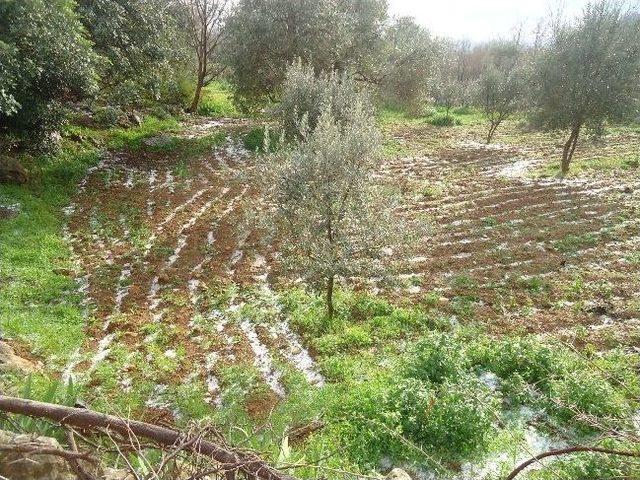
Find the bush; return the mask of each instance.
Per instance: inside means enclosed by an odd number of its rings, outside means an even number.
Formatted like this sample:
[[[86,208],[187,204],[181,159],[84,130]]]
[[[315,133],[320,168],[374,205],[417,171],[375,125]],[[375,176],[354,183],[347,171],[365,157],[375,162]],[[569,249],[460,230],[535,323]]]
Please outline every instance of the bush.
[[[102,127],[106,128],[116,126],[123,117],[124,113],[119,108],[111,106],[104,107],[100,107],[95,110],[93,117],[96,122]]]
[[[461,122],[455,116],[448,114],[435,114],[427,121],[432,125],[441,127],[445,127],[461,125]]]
[[[441,385],[435,388],[426,383],[413,379],[408,379],[398,385],[395,397],[396,407],[400,415],[402,430],[406,436],[423,447],[430,447],[458,458],[481,449],[486,445],[495,414],[499,406],[499,400],[487,388],[474,378],[466,377],[457,382],[447,380]]]
[[[2,35],[0,63],[0,90],[4,90],[3,110],[0,114],[0,125],[22,134],[41,145],[56,130],[60,127],[65,117],[61,115],[63,103],[91,95],[96,90],[95,69],[96,57],[84,35],[84,31],[75,11],[73,2],[62,0],[7,0],[0,3],[0,17],[2,21]]]
[[[552,408],[561,419],[570,420],[585,414],[597,417],[610,417],[619,418],[628,413],[625,407],[624,398],[600,375],[586,371],[582,371],[577,374],[566,376],[551,382],[550,396],[553,400]],[[587,419],[586,424],[590,424]]]
[[[380,378],[350,386],[345,390],[339,392],[329,410],[329,414],[337,426],[336,436],[345,447],[343,451],[355,462],[365,468],[375,468],[383,457],[400,458],[405,448],[400,438],[396,433],[399,427],[399,414],[394,408],[391,398],[394,392],[389,388],[390,378]]]
[[[591,480],[614,479],[629,479],[637,477],[637,462],[622,462],[619,457],[588,453],[580,453],[563,457],[559,457],[554,461],[552,466],[538,470],[532,469],[526,478],[530,480],[556,480],[560,477],[564,480]],[[602,447],[620,450],[629,450],[629,445],[621,445],[616,442],[606,442]]]
[[[441,333],[431,333],[425,338],[418,342],[413,348],[408,359],[405,364],[405,376],[426,382],[441,383],[447,380],[455,380],[463,376],[470,366],[463,344],[460,340],[451,334]]]
[[[540,343],[538,339],[531,337],[525,338],[510,338],[499,341],[487,340],[473,344],[469,351],[472,362],[483,369],[489,370],[503,379],[508,379],[515,374],[520,375],[527,383],[535,385],[546,390],[549,384],[549,379],[566,368],[567,359],[562,356],[557,349],[553,349],[551,346]]]
[[[368,96],[359,89],[354,79],[346,74],[341,75],[334,73],[315,75],[313,67],[297,62],[288,69],[284,83],[281,101],[276,111],[282,127],[288,138],[299,138],[307,127],[311,131],[315,129],[323,109],[328,109],[331,115],[342,128],[346,125],[355,106],[359,106],[367,115],[373,116],[373,108]]]

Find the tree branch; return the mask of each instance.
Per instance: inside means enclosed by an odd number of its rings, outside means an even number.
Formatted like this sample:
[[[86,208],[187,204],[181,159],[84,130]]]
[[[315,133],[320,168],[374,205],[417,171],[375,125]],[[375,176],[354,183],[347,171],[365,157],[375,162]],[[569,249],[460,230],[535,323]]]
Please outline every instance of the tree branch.
[[[540,454],[522,463],[518,466],[507,476],[505,480],[512,480],[525,469],[532,464],[544,458],[580,452],[590,452],[621,456],[640,458],[640,452],[624,451],[615,450],[598,447],[578,446],[568,448],[553,450]]]
[[[226,470],[238,470],[262,480],[295,480],[294,477],[284,474],[271,467],[264,461],[255,455],[236,451],[199,438],[194,442],[190,442],[191,436],[175,430],[142,422],[129,420],[88,410],[68,407],[29,400],[14,397],[0,396],[0,411],[40,418],[47,418],[63,425],[85,429],[105,429],[116,432],[129,438],[132,435],[145,438],[164,448],[173,448],[177,445],[184,444],[186,450],[195,453],[206,456],[221,464],[222,468]]]

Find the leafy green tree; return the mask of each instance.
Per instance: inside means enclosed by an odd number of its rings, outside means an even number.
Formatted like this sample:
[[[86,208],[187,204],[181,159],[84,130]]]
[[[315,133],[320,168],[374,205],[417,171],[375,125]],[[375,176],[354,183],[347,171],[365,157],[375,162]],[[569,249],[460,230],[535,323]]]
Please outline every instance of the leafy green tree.
[[[373,62],[374,54],[380,48],[382,31],[386,15],[386,2],[382,0],[296,0],[240,0],[228,23],[228,37],[225,43],[227,62],[231,69],[238,99],[244,99],[246,104],[259,103],[266,98],[275,100],[280,92],[288,66],[298,59],[313,66],[316,72],[336,70],[343,71],[351,70],[363,78],[367,77]]]
[[[561,166],[562,173],[567,174],[583,126],[589,127],[596,133],[601,132],[607,122],[621,121],[637,114],[640,85],[640,18],[624,8],[623,3],[601,0],[587,5],[581,18],[576,25],[559,24],[554,28],[551,39],[539,59],[533,84],[539,86],[534,92],[533,102],[536,108],[535,119],[538,124],[549,129],[563,129],[569,132],[563,151]]]
[[[59,111],[63,103],[85,97],[94,93],[96,89],[95,63],[96,59],[75,10],[76,4],[71,0],[0,0],[0,48],[3,54],[0,58],[0,85],[2,108],[0,112],[0,128],[31,134],[36,140],[43,141],[51,131],[59,126],[62,118]]]
[[[416,23],[412,17],[403,17],[398,19],[385,30],[384,37],[384,58],[380,66],[382,72],[380,82],[382,95],[384,100],[400,107],[417,110],[426,98],[436,59],[437,46],[426,29]]]
[[[396,222],[391,221],[389,202],[372,183],[372,175],[377,163],[380,137],[370,103],[365,95],[352,89],[352,81],[335,75],[319,78],[319,113],[314,122],[316,128],[310,128],[310,112],[303,112],[299,125],[299,141],[291,148],[286,148],[267,158],[262,176],[269,202],[274,208],[269,214],[269,222],[282,253],[283,266],[314,288],[324,293],[329,319],[334,315],[334,288],[338,280],[359,276],[365,276],[381,265],[375,261],[383,255],[382,250],[392,237],[390,233]],[[344,85],[344,91],[340,94],[334,93]],[[322,88],[328,83],[333,83],[333,88]],[[293,67],[296,72],[304,72],[300,67]]]
[[[141,104],[145,99],[157,99],[160,95],[160,90],[166,81],[171,81],[176,63],[184,63],[187,57],[186,38],[179,30],[185,13],[171,0],[79,0],[78,12],[91,37],[96,53],[102,57],[99,70],[102,93],[112,102],[125,106]]]
[[[15,47],[0,41],[0,116],[4,116],[9,117],[16,113],[20,107],[13,94],[17,81],[15,77],[18,70],[16,63],[16,51]]]

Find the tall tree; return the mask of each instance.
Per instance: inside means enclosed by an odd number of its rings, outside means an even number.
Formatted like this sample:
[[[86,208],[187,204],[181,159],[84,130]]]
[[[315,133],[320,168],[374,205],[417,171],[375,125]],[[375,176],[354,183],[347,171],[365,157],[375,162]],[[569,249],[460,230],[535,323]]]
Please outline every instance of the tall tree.
[[[231,69],[236,89],[237,98],[242,100],[248,105],[262,102],[266,99],[275,99],[280,92],[288,66],[298,59],[313,66],[316,72],[335,70],[341,71],[352,70],[364,78],[368,76],[380,46],[382,30],[386,16],[386,2],[382,0],[240,0],[228,24],[229,39],[226,53],[227,61]]]
[[[193,113],[197,111],[201,98],[203,88],[208,85],[223,73],[225,66],[221,63],[220,54],[221,40],[225,30],[225,26],[230,10],[230,0],[180,0],[186,9],[187,17],[187,22],[192,48],[195,53],[197,61],[197,72],[195,93],[188,112]]]
[[[436,105],[445,109],[447,117],[449,116],[451,109],[462,102],[464,94],[464,85],[457,75],[456,63],[452,57],[448,55],[445,50],[444,55],[439,59],[434,80],[431,87],[431,93]]]
[[[489,126],[486,140],[490,144],[494,135],[500,124],[514,113],[521,104],[524,95],[526,75],[525,76],[524,58],[520,45],[515,42],[500,42],[493,45],[488,54],[481,74],[475,89],[475,102],[489,122]]]
[[[383,61],[379,64],[382,71],[380,80],[381,88],[381,93],[386,101],[401,107],[417,111],[426,97],[436,58],[437,46],[427,30],[416,23],[412,17],[402,17],[397,19],[385,30],[384,37],[385,43]]]
[[[631,12],[621,2],[602,0],[588,4],[576,25],[558,24],[553,30],[550,41],[538,62],[534,84],[540,87],[534,91],[533,100],[536,106],[535,121],[545,128],[568,130],[568,136],[563,149],[561,167],[562,175],[567,173],[583,127],[589,127],[595,132],[601,132],[607,121],[620,121],[637,113],[640,90],[640,21],[638,15]]]

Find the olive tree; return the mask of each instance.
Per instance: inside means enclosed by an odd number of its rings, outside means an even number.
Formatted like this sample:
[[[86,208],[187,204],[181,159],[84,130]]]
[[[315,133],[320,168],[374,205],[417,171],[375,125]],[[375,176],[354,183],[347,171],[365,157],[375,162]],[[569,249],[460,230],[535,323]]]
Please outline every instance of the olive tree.
[[[231,70],[237,96],[247,104],[259,103],[267,99],[276,99],[281,90],[288,66],[297,59],[313,66],[316,73],[333,70],[354,72],[364,79],[369,77],[375,52],[379,51],[383,26],[386,18],[386,2],[382,0],[263,0],[240,0],[229,20],[227,27],[226,60]]]
[[[0,4],[0,90],[0,129],[7,129],[28,135],[39,144],[46,140],[50,132],[58,127],[63,117],[60,111],[65,102],[83,98],[94,93],[96,89],[96,77],[95,70],[96,58],[75,10],[75,3],[68,0],[2,0]]]
[[[306,129],[314,130],[324,108],[330,109],[334,119],[342,125],[349,120],[345,115],[351,115],[349,107],[355,100],[367,102],[353,76],[343,73],[334,72],[315,74],[313,66],[304,64],[299,60],[291,65],[287,70],[283,84],[283,91],[279,103],[274,111],[287,138],[292,139],[299,139],[306,133]]]
[[[334,289],[337,281],[355,276],[365,276],[375,268],[385,246],[390,240],[389,231],[395,223],[391,221],[389,208],[372,182],[372,175],[377,164],[380,137],[370,103],[363,94],[350,95],[352,101],[344,104],[344,108],[337,116],[329,98],[321,99],[321,109],[314,128],[310,128],[306,113],[301,123],[300,140],[290,147],[268,157],[262,177],[265,182],[265,189],[273,209],[269,218],[281,252],[284,267],[312,287],[324,293],[328,317],[334,314]],[[338,77],[332,77],[332,82],[339,83]]]
[[[583,127],[589,127],[595,132],[600,132],[607,121],[621,121],[637,112],[640,83],[640,20],[625,8],[623,4],[606,0],[601,0],[587,6],[576,25],[559,24],[553,30],[550,41],[537,63],[534,85],[540,87],[534,91],[535,121],[545,128],[568,130],[568,137],[564,145],[561,164],[562,175],[567,173]]]
[[[520,48],[517,43],[496,45],[489,54],[475,88],[475,102],[489,122],[489,126],[486,139],[487,143],[491,143],[494,135],[501,123],[517,111],[521,105],[525,90],[526,79],[524,59],[520,52]]]
[[[446,54],[439,62],[431,88],[431,95],[436,105],[445,109],[447,117],[449,116],[451,109],[462,102],[464,86],[462,82],[460,82],[455,73],[455,65],[452,60]]]
[[[384,57],[380,64],[382,72],[380,80],[380,90],[384,100],[398,106],[412,110],[417,110],[426,98],[430,79],[433,75],[433,69],[436,55],[437,47],[427,30],[416,23],[412,17],[400,17],[385,30],[384,37]]]

